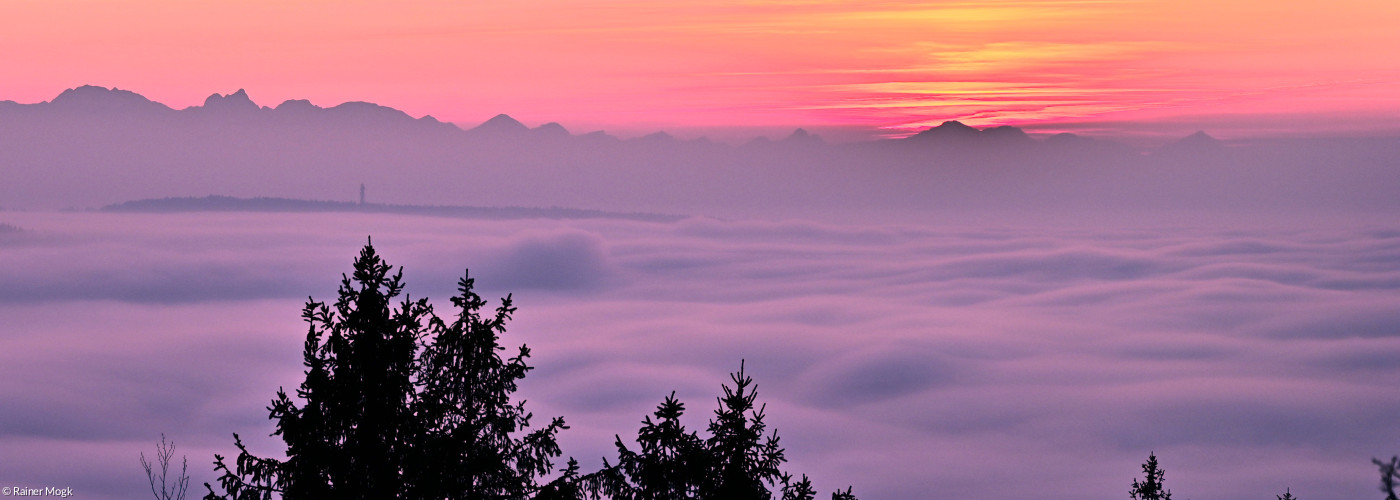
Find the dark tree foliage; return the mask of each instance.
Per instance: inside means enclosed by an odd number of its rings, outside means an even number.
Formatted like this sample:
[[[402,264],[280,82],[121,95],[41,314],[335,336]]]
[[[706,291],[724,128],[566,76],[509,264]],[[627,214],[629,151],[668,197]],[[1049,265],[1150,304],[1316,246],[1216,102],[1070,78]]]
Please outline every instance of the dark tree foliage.
[[[1388,461],[1382,461],[1378,459],[1372,459],[1373,463],[1378,466],[1381,477],[1380,491],[1386,494],[1386,500],[1400,500],[1396,493],[1397,479],[1400,479],[1400,456],[1394,456]]]
[[[579,473],[580,468],[576,459],[570,458],[560,477],[549,483],[535,496],[533,500],[580,500],[584,498],[583,481]]]
[[[831,500],[857,500],[857,498],[852,492],[852,487],[848,486],[847,490],[841,491],[839,490],[832,493]]]
[[[645,417],[638,432],[639,451],[631,451],[618,436],[615,441],[619,456],[616,466],[605,462],[603,470],[593,475],[593,479],[599,484],[598,490],[611,498],[620,500],[685,499],[700,499],[707,472],[713,467],[705,443],[693,432],[688,432],[678,420],[684,412],[684,405],[676,399],[673,392],[657,409],[653,416]]]
[[[816,492],[811,483],[808,477],[804,474],[799,481],[790,481],[790,477],[785,477],[783,486],[781,491],[783,500],[813,500],[816,496]],[[841,492],[833,493],[834,497]]]
[[[1142,466],[1144,480],[1140,483],[1135,477],[1129,497],[1136,500],[1171,500],[1171,492],[1163,487],[1164,470],[1159,468],[1155,454],[1150,453],[1148,460]]]
[[[516,499],[549,492],[556,495],[577,477],[577,464],[571,461],[559,485],[540,486],[539,479],[552,471],[551,459],[560,455],[555,436],[566,427],[561,417],[532,432],[524,402],[512,402],[511,395],[531,367],[526,364],[530,351],[522,345],[513,357],[503,358],[499,337],[514,310],[508,295],[490,317],[479,314],[485,303],[473,290],[474,280],[463,276],[452,302],[460,311],[450,324],[436,316],[427,299],[393,301],[402,293],[402,271],[393,272],[367,243],[354,265],[353,275],[342,277],[338,300],[332,305],[309,300],[302,314],[309,326],[304,347],[305,379],[292,398],[281,389],[268,409],[287,448],[285,461],[251,455],[237,435],[233,436],[239,453],[231,467],[217,454],[215,464],[222,495],[206,483],[206,499],[269,500],[275,494],[286,500],[317,499]]]
[[[776,431],[765,437],[764,407],[755,408],[756,391],[751,388],[753,379],[745,375],[742,363],[740,370],[730,376],[736,387],[722,386],[725,395],[718,399],[719,405],[708,429],[711,435],[707,444],[714,462],[708,479],[709,493],[705,498],[754,499],[767,499],[772,497],[764,483],[773,484],[787,479],[778,468],[786,459]]]
[[[1291,489],[1286,488],[1286,491],[1284,495],[1276,495],[1277,500],[1298,500],[1296,496],[1291,495]]]
[[[745,375],[742,363],[740,370],[730,375],[733,387],[727,385],[707,429],[710,437],[703,439],[692,431],[687,431],[680,422],[685,407],[672,392],[651,416],[645,417],[637,437],[638,449],[634,452],[617,436],[618,459],[616,464],[605,462],[603,470],[580,479],[590,485],[591,496],[623,500],[705,500],[709,499],[768,500],[774,498],[770,487],[779,488],[782,500],[814,500],[815,491],[805,474],[799,481],[779,469],[786,460],[776,432],[768,433],[762,406],[755,407],[756,394],[752,378]],[[834,500],[856,500],[849,489],[832,494]]]

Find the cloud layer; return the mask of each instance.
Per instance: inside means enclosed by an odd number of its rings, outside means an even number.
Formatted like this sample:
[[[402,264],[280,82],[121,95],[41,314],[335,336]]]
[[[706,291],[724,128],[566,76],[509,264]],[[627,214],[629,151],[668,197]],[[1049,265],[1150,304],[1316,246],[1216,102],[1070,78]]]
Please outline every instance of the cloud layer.
[[[1,348],[9,356],[0,373],[0,458],[7,483],[72,486],[86,498],[132,498],[144,487],[136,456],[166,432],[188,454],[196,481],[208,480],[212,453],[229,454],[234,431],[268,454],[278,450],[263,408],[277,387],[299,383],[300,303],[307,295],[327,300],[367,234],[390,263],[403,266],[411,295],[433,297],[442,311],[457,279],[468,266],[489,298],[513,292],[520,310],[504,341],[532,345],[537,367],[522,388],[536,415],[566,416],[565,452],[593,468],[609,453],[613,434],[632,435],[640,418],[673,389],[688,406],[690,427],[702,427],[725,376],[745,359],[797,471],[811,474],[825,490],[852,483],[863,498],[1121,497],[1149,450],[1161,457],[1171,489],[1198,498],[1266,497],[1288,488],[1300,496],[1366,497],[1376,486],[1369,458],[1400,453],[1400,363],[1400,227],[1292,222],[1236,227],[1125,227],[859,226],[690,219],[675,223],[592,220],[485,221],[362,214],[208,214],[186,215],[4,213],[3,223],[24,230],[0,232]]]

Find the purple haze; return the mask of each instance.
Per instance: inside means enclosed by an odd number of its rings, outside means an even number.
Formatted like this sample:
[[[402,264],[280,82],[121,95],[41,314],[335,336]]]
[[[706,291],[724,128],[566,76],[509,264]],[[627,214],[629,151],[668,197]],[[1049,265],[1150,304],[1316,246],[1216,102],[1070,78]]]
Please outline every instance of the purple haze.
[[[823,490],[852,483],[863,498],[1121,498],[1149,450],[1161,456],[1172,491],[1195,498],[1262,497],[1287,488],[1303,498],[1373,496],[1376,480],[1369,458],[1399,452],[1400,378],[1400,229],[1396,225],[1297,220],[1274,228],[1218,226],[827,225],[807,222],[750,222],[692,218],[669,224],[601,219],[496,221],[364,214],[195,214],[7,213],[5,222],[23,230],[0,233],[0,278],[13,289],[0,297],[6,363],[0,366],[0,458],[7,483],[72,486],[86,498],[133,498],[144,488],[136,456],[165,432],[188,454],[196,481],[209,480],[212,453],[231,453],[231,432],[238,432],[266,454],[277,450],[264,407],[276,388],[299,383],[300,305],[306,295],[327,299],[367,233],[390,262],[404,266],[410,294],[443,300],[466,265],[492,298],[514,291],[520,310],[505,342],[531,344],[536,365],[523,390],[537,416],[564,415],[574,428],[564,433],[564,451],[596,469],[616,434],[630,436],[641,417],[673,389],[690,406],[690,426],[702,426],[725,375],[745,359],[797,471],[813,475]]]
[[[952,121],[906,139],[833,145],[799,130],[783,140],[758,140],[736,146],[701,140],[685,141],[660,133],[625,141],[602,133],[572,134],[556,123],[529,128],[503,115],[467,130],[426,117],[415,119],[400,111],[368,103],[346,103],[327,108],[296,100],[261,108],[242,92],[212,95],[204,105],[177,111],[128,91],[88,86],[69,90],[49,102],[28,105],[0,100],[0,207],[15,209],[89,208],[141,198],[218,195],[353,201],[364,183],[371,202],[440,205],[562,207],[739,217],[814,217],[865,222],[869,214],[902,220],[919,213],[1074,210],[1091,213],[1190,209],[1298,213],[1345,210],[1394,211],[1400,207],[1399,139],[1298,139],[1223,143],[1201,133],[1150,151],[1070,134],[1034,138],[1010,126],[979,131]]]

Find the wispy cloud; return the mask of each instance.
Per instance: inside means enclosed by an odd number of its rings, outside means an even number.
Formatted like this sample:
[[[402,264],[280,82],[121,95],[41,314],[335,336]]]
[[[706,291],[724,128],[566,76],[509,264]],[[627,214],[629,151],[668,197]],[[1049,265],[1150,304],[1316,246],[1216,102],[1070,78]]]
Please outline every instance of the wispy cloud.
[[[238,9],[165,1],[115,5],[76,1],[0,5],[0,62],[28,78],[4,84],[0,98],[35,103],[82,82],[138,88],[175,107],[196,104],[211,92],[243,87],[274,100],[308,98],[319,103],[368,100],[471,125],[503,111],[531,121],[641,134],[680,127],[899,127],[947,119],[1030,125],[1052,122],[1097,122],[1127,133],[1139,122],[1160,121],[1189,133],[1193,117],[1245,112],[1266,124],[1240,130],[1258,134],[1317,129],[1366,129],[1374,124],[1358,114],[1400,107],[1394,85],[1354,89],[1319,84],[1360,79],[1396,81],[1386,49],[1396,45],[1397,10],[1371,2],[1341,1],[1324,6],[1296,0],[1264,4],[1158,0],[1116,1],[1017,0],[980,2],[792,1],[657,2],[556,0],[507,4],[418,2],[408,5],[361,1],[329,8],[317,3],[244,2]],[[934,87],[960,82],[982,82],[1015,97],[1027,86],[1051,85],[1100,104],[1076,107],[1045,98],[1039,111],[993,103],[949,108],[929,94],[907,95],[902,107],[876,105],[885,95],[860,86],[908,82]],[[1192,98],[1144,99],[1136,89],[1158,89]],[[1301,113],[1320,118],[1299,123],[1276,120],[1279,115]],[[1293,91],[1253,93],[1284,86]]]

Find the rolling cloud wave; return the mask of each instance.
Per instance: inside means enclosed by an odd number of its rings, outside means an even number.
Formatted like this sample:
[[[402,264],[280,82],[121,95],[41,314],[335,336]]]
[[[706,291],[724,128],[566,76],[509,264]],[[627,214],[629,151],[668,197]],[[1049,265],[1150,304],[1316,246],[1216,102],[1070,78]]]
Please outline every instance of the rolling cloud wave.
[[[12,214],[6,220],[25,231],[0,233],[0,311],[7,319],[0,346],[15,357],[1,367],[0,458],[25,480],[62,481],[67,473],[49,467],[65,459],[94,474],[88,490],[94,498],[120,498],[140,483],[134,456],[163,431],[179,440],[199,481],[209,479],[201,463],[231,447],[230,431],[275,451],[262,408],[277,387],[299,383],[300,301],[308,295],[327,300],[367,233],[390,263],[404,265],[410,293],[444,304],[462,268],[469,267],[489,300],[513,291],[520,310],[504,342],[531,344],[537,368],[522,386],[535,414],[566,416],[565,451],[592,466],[672,389],[688,404],[691,427],[702,426],[725,375],[745,359],[797,469],[873,498],[1054,496],[1070,498],[1119,496],[1149,449],[1162,456],[1173,489],[1197,497],[1258,497],[1288,486],[1298,495],[1367,496],[1375,485],[1368,458],[1400,452],[1400,396],[1400,232],[1384,227],[1293,227],[1283,230],[1109,228],[1081,230],[893,226],[878,228],[779,222],[482,221],[394,216],[257,214],[183,215]]]

